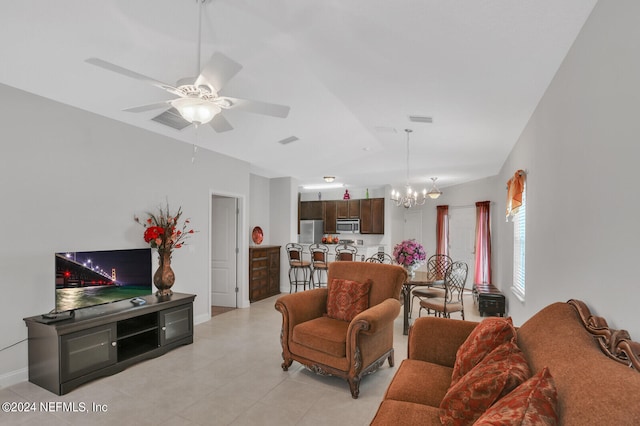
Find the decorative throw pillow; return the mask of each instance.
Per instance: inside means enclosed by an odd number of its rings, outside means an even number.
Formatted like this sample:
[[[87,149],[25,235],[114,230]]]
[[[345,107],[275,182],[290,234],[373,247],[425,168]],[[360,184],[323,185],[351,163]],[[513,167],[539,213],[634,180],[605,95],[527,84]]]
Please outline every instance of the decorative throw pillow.
[[[448,390],[440,405],[439,413],[442,424],[459,426],[472,424],[477,419],[491,406],[502,397],[510,392],[530,377],[530,370],[523,354],[512,340],[495,349],[452,386]]]
[[[340,279],[333,279],[329,286],[327,304],[327,317],[345,321],[350,321],[357,315],[365,310],[369,308],[369,294],[371,283],[371,279],[363,283],[355,281]]]
[[[519,386],[513,391],[497,402],[482,415],[474,424],[482,426],[516,425],[523,426],[554,426],[558,423],[557,404],[557,391],[552,377],[547,367]]]
[[[465,341],[459,348],[456,354],[456,359],[453,368],[451,385],[453,385],[476,365],[488,354],[503,343],[510,341],[516,337],[516,331],[513,326],[511,318],[492,317],[485,319],[473,330]]]

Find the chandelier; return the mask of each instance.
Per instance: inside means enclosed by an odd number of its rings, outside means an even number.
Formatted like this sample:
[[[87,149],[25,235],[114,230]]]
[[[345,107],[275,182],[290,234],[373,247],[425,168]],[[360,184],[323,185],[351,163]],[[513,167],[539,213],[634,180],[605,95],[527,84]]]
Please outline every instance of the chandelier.
[[[408,209],[414,206],[420,206],[426,203],[427,191],[425,187],[420,195],[417,191],[413,191],[409,183],[409,160],[410,156],[409,151],[409,137],[412,130],[410,129],[405,129],[407,137],[406,142],[406,186],[404,195],[398,191],[392,190],[390,199],[395,205],[399,207],[401,206]]]

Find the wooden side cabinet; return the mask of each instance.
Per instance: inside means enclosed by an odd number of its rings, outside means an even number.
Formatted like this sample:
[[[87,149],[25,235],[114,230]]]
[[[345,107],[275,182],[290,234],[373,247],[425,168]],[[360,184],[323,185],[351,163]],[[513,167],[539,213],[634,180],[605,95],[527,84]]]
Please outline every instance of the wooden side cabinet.
[[[253,246],[249,248],[249,301],[253,302],[267,298],[280,293],[280,250],[281,246]]]
[[[28,331],[28,351],[29,381],[59,395],[65,394],[79,386],[96,378],[115,374],[140,361],[159,356],[181,345],[193,343],[193,302],[195,295],[175,293],[162,301],[154,295],[145,296],[146,303],[135,307],[127,300],[77,310],[74,317],[60,322],[50,322],[41,316],[24,318]]]

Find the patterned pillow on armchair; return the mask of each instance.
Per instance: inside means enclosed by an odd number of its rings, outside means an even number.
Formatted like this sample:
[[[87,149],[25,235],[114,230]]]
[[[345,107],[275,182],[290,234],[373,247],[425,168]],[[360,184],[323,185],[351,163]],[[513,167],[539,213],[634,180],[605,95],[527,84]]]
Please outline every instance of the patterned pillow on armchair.
[[[329,286],[327,302],[327,316],[331,318],[350,322],[355,316],[369,308],[369,293],[371,285],[371,279],[362,283],[355,281],[343,279],[333,279]]]

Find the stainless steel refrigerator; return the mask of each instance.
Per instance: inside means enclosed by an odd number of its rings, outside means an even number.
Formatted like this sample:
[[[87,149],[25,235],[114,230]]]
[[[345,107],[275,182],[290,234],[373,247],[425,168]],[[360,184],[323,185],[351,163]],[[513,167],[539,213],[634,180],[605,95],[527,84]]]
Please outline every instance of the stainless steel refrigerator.
[[[300,225],[299,244],[306,244],[321,243],[322,238],[323,234],[323,220],[301,220]]]

